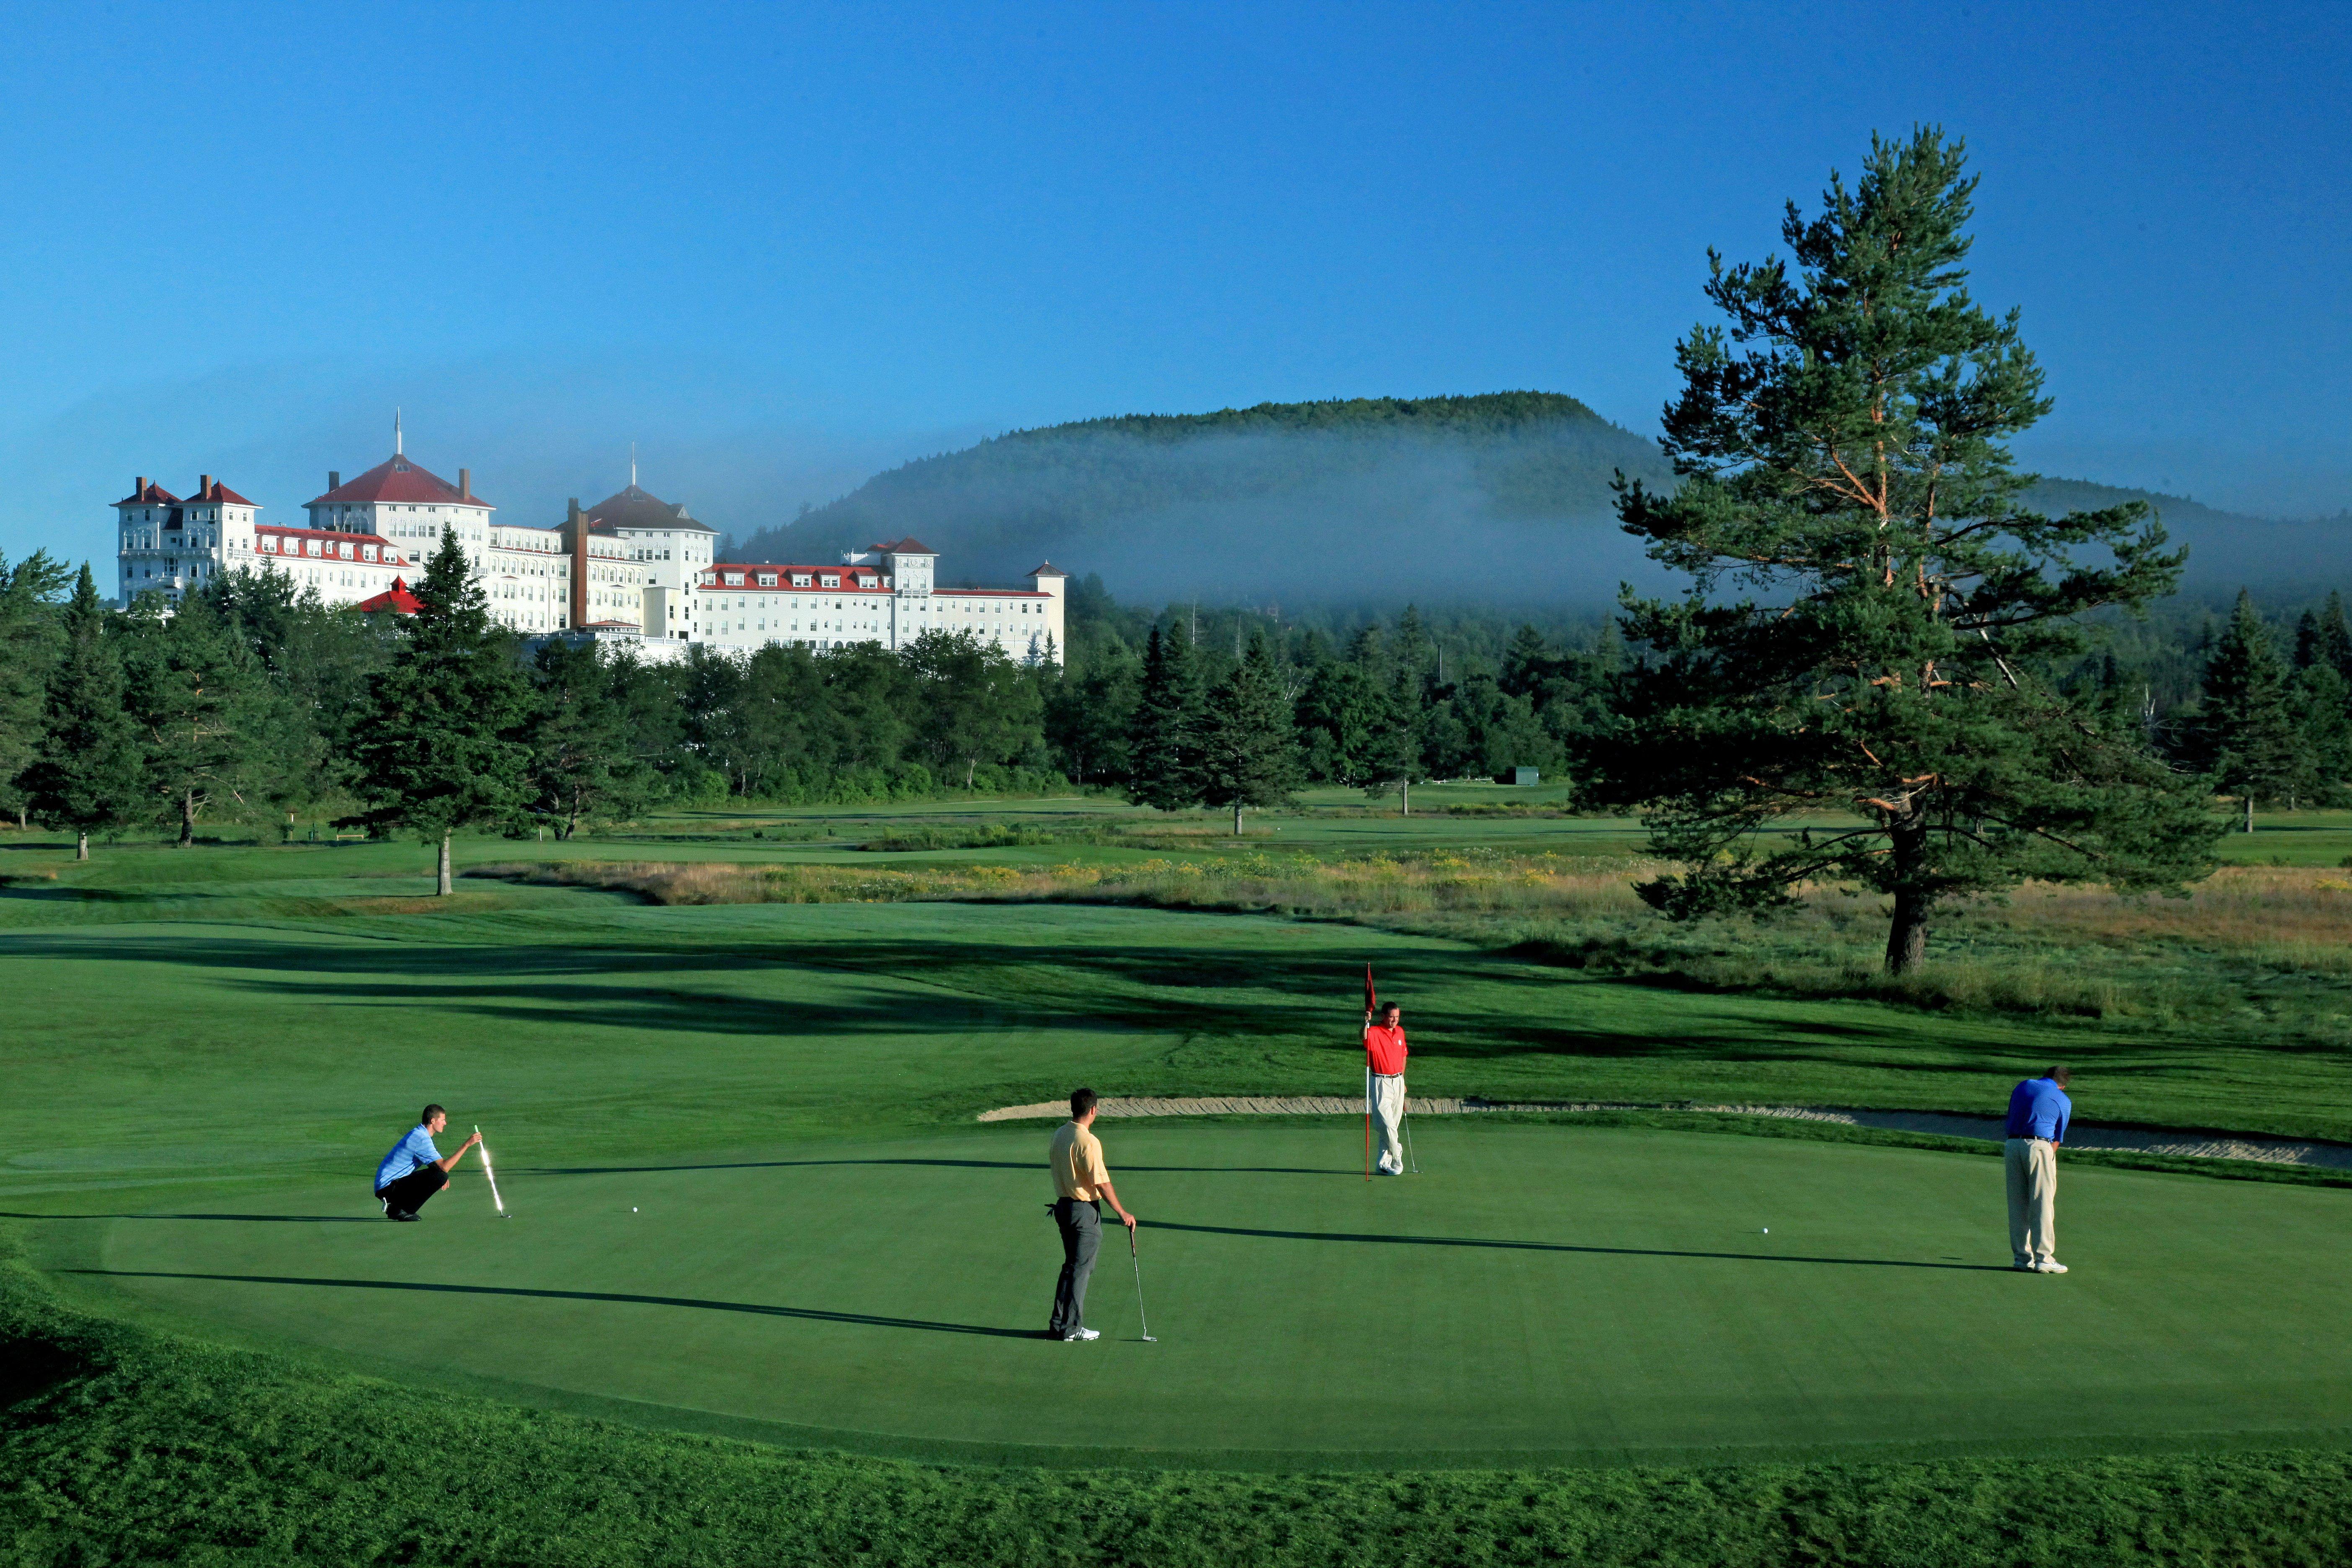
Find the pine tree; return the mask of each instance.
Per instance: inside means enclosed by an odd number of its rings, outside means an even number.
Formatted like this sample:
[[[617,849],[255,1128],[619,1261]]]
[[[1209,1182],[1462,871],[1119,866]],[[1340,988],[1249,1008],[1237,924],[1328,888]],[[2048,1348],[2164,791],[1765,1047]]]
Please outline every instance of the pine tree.
[[[1199,799],[1205,805],[1232,807],[1234,836],[1241,836],[1244,809],[1284,804],[1299,780],[1297,748],[1289,704],[1285,700],[1280,670],[1263,635],[1254,636],[1241,662],[1219,684],[1208,701],[1202,736]]]
[[[1899,143],[1877,140],[1853,188],[1833,174],[1821,216],[1807,221],[1791,204],[1781,231],[1796,263],[1712,264],[1706,292],[1730,325],[1698,327],[1677,349],[1685,389],[1665,412],[1663,444],[1680,479],[1671,496],[1620,480],[1618,516],[1659,563],[1692,578],[1681,601],[1626,599],[1622,626],[1643,661],[1621,679],[1617,718],[1583,745],[1599,796],[1647,808],[1653,849],[1687,868],[1643,886],[1643,898],[1674,918],[1785,908],[1806,884],[1857,885],[1890,897],[1887,968],[1900,973],[1924,961],[1929,916],[1943,900],[1996,892],[2031,876],[2164,889],[2206,870],[2214,825],[2200,791],[2037,673],[2084,647],[2078,618],[2105,605],[2139,606],[2172,589],[2181,563],[2139,503],[2050,520],[2027,510],[2005,442],[2047,412],[2040,372],[2017,325],[1979,310],[1964,288],[1972,191],[1961,146],[1926,128]],[[1826,814],[1859,817],[1857,826],[1761,837],[1776,821]]]
[[[1123,781],[1131,775],[1129,747],[1139,696],[1141,667],[1127,646],[1114,637],[1090,655],[1084,669],[1072,669],[1049,686],[1045,707],[1046,739],[1068,776],[1076,784]]]
[[[1532,698],[1559,670],[1559,661],[1554,658],[1543,635],[1533,625],[1522,625],[1515,633],[1505,653],[1499,681],[1502,690],[1509,695]]]
[[[2320,652],[2321,637],[2319,617],[2315,611],[2305,609],[2298,619],[2295,631],[2292,668],[2298,672],[2311,667],[2324,657]]]
[[[2193,751],[2220,792],[2242,796],[2244,831],[2252,832],[2255,801],[2286,798],[2305,783],[2294,717],[2287,703],[2287,670],[2273,648],[2268,630],[2247,592],[2241,592],[2231,617],[2213,647],[2204,671],[2200,706],[2192,729]]]
[[[1400,616],[1391,643],[1397,662],[1416,672],[1421,671],[1434,657],[1434,641],[1416,605],[1408,604]]]
[[[56,597],[72,580],[68,570],[38,550],[12,569],[0,557],[0,809],[17,818],[20,827],[26,820],[30,806],[18,784],[19,777],[38,755],[47,684],[58,651],[60,617]]]
[[[650,797],[652,772],[634,752],[628,714],[621,696],[635,676],[628,658],[607,662],[597,645],[551,638],[541,647],[533,662],[533,712],[529,732],[531,814],[554,827],[558,840],[571,839],[587,816],[629,816]]]
[[[357,732],[372,710],[370,694],[396,647],[400,616],[389,613],[362,616],[323,605],[315,587],[298,587],[290,576],[265,562],[259,570],[239,569],[209,580],[188,597],[209,606],[230,634],[251,651],[264,676],[271,699],[269,751],[277,774],[268,792],[276,804],[290,807],[355,794]]]
[[[1383,776],[1374,757],[1373,742],[1387,712],[1388,693],[1364,668],[1351,662],[1330,662],[1315,668],[1295,707],[1294,720],[1304,752],[1307,775],[1318,781],[1362,787]]]
[[[46,825],[72,828],[77,834],[76,859],[88,860],[89,833],[128,826],[141,809],[142,780],[136,732],[125,709],[124,675],[112,618],[99,598],[89,565],[83,564],[62,617],[63,645],[45,693],[42,736],[37,757],[23,777],[30,814]]]
[[[423,606],[408,623],[390,667],[376,682],[369,718],[355,745],[362,788],[372,805],[367,819],[380,826],[414,832],[438,844],[436,888],[444,897],[451,893],[450,837],[458,827],[510,823],[529,798],[528,749],[516,732],[530,714],[530,693],[509,634],[490,621],[485,598],[454,531],[446,533],[415,592]]]
[[[256,808],[275,794],[287,771],[276,765],[283,735],[264,673],[251,648],[229,633],[210,601],[191,594],[168,619],[143,607],[126,618],[133,633],[123,647],[129,710],[137,727],[151,813],[177,826],[177,847],[191,847],[198,816],[225,799]]]
[[[2329,663],[2322,661],[2298,672],[2289,685],[2288,704],[2298,759],[2298,782],[2315,806],[2341,806],[2352,798],[2352,689]]]
[[[1423,683],[1419,673],[1407,666],[1395,670],[1385,690],[1381,691],[1366,745],[1367,770],[1371,782],[1366,785],[1366,794],[1379,796],[1393,786],[1401,792],[1401,815],[1410,816],[1410,786],[1427,776],[1424,760],[1425,723],[1429,710],[1425,707]]]
[[[1200,767],[1202,719],[1200,692],[1188,636],[1172,628],[1165,633],[1155,626],[1149,636],[1129,743],[1129,800],[1162,811],[1180,810],[1201,803],[1202,796]]]
[[[2328,666],[2348,683],[2352,683],[2352,626],[2348,626],[2340,591],[2331,591],[2322,611],[2305,611],[2298,623],[2294,656],[2294,667],[2298,672],[2321,663]]]

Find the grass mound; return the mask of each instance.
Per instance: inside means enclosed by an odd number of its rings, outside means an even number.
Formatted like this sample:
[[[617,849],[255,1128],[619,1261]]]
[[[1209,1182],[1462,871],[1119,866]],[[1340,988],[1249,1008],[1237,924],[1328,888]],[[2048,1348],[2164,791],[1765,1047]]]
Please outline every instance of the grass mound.
[[[1045,1470],[929,1466],[675,1435],[322,1372],[295,1361],[197,1343],[65,1312],[18,1268],[0,1268],[0,1342],[48,1351],[69,1374],[0,1408],[0,1532],[8,1563],[28,1568],[102,1563],[773,1564],[830,1568],[1265,1565],[1269,1568],[1483,1567],[1560,1563],[1698,1568],[1809,1563],[1866,1568],[1990,1568],[2019,1563],[2334,1564],[2352,1543],[2352,1458],[2329,1450],[1858,1464],[1306,1475]]]
[[[1272,1469],[1585,1463],[1705,1453],[1807,1458],[1927,1440],[2021,1447],[2331,1431],[2352,1404],[2352,1346],[2304,1330],[2352,1291],[2352,1260],[2335,1247],[2348,1200],[2342,1187],[2209,1181],[2077,1164],[2065,1182],[2070,1279],[2055,1283],[2009,1270],[1997,1161],[1851,1141],[1744,1137],[1567,1121],[1444,1118],[1418,1127],[1422,1178],[1366,1183],[1346,1121],[1122,1123],[1107,1138],[1124,1194],[1146,1216],[1141,1244],[1158,1343],[1140,1342],[1133,1274],[1106,1258],[1087,1307],[1105,1340],[1079,1352],[1039,1336],[1058,1252],[1043,1215],[1042,1128],[1004,1126],[892,1141],[804,1139],[699,1155],[616,1159],[520,1115],[500,1121],[504,1222],[472,1169],[417,1226],[384,1225],[349,1179],[301,1180],[47,1226],[58,1279],[94,1302],[262,1346],[302,1345],[420,1381],[456,1376],[538,1391],[593,1415],[611,1400],[704,1430],[831,1444],[915,1458]],[[2010,1354],[2037,1335],[2069,1346],[2048,1364]]]

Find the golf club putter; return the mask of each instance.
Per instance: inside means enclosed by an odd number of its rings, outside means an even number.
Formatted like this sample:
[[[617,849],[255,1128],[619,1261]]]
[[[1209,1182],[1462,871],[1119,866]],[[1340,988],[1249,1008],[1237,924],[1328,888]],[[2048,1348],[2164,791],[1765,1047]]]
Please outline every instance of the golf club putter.
[[[488,1182],[499,1217],[503,1218],[512,1217],[504,1209],[496,1182],[490,1158],[488,1152],[486,1141],[481,1141],[480,1129],[477,1123],[474,1129],[478,1142],[476,1145],[480,1156],[482,1165]]]
[[[1129,1230],[1131,1261],[1134,1267],[1139,1321],[1142,1327],[1141,1338],[1144,1342],[1159,1342],[1148,1332],[1148,1315],[1145,1310],[1140,1283],[1139,1260],[1134,1230],[1131,1226]]]
[[[1413,1150],[1410,1128],[1410,1111],[1402,1111],[1400,1116],[1400,1122],[1407,1150],[1409,1173],[1415,1175],[1421,1174]]]

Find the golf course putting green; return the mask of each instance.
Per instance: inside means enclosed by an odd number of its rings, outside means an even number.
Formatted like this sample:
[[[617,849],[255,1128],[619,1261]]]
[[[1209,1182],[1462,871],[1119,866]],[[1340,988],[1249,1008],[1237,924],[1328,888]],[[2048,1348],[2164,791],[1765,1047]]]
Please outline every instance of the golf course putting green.
[[[1534,1123],[1424,1121],[1414,1128],[1423,1176],[1364,1182],[1355,1123],[1106,1123],[1106,1147],[1122,1195],[1142,1216],[1143,1292],[1156,1344],[1142,1343],[1125,1237],[1108,1224],[1087,1310],[1102,1341],[1070,1346],[1040,1338],[1058,1261],[1039,1125],[885,1142],[812,1142],[671,1163],[501,1146],[499,1174],[513,1219],[499,1221],[473,1162],[414,1226],[377,1219],[362,1172],[334,1184],[299,1175],[165,1212],[56,1221],[43,1227],[53,1277],[122,1309],[251,1344],[307,1347],[417,1382],[480,1380],[560,1403],[748,1434],[963,1457],[1444,1465],[1915,1443],[2004,1446],[2327,1437],[2352,1411],[2352,1341],[2341,1330],[2352,1288],[2352,1192],[2099,1169],[2067,1170],[2060,1192],[2061,1279],[2009,1270],[1999,1161],[1835,1142]]]

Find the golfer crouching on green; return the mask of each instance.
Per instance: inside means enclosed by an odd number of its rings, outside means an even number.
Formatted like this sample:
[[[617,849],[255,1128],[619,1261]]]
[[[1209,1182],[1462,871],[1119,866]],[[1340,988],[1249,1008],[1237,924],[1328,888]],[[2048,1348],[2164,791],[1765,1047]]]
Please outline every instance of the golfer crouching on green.
[[[1088,1279],[1098,1250],[1101,1204],[1107,1201],[1132,1234],[1138,1217],[1122,1206],[1110,1182],[1100,1142],[1089,1131],[1097,1110],[1097,1096],[1090,1088],[1077,1088],[1070,1097],[1072,1119],[1055,1131],[1049,1147],[1049,1160],[1057,1196],[1050,1209],[1061,1237],[1065,1256],[1046,1333],[1049,1338],[1075,1343],[1098,1339],[1098,1331],[1083,1326],[1083,1305]]]
[[[457,1152],[442,1157],[433,1139],[446,1127],[446,1110],[436,1103],[425,1108],[418,1125],[409,1131],[381,1161],[374,1181],[374,1194],[383,1204],[385,1217],[396,1221],[416,1221],[423,1204],[448,1185],[448,1174],[467,1152],[480,1141],[478,1132],[469,1137]]]

